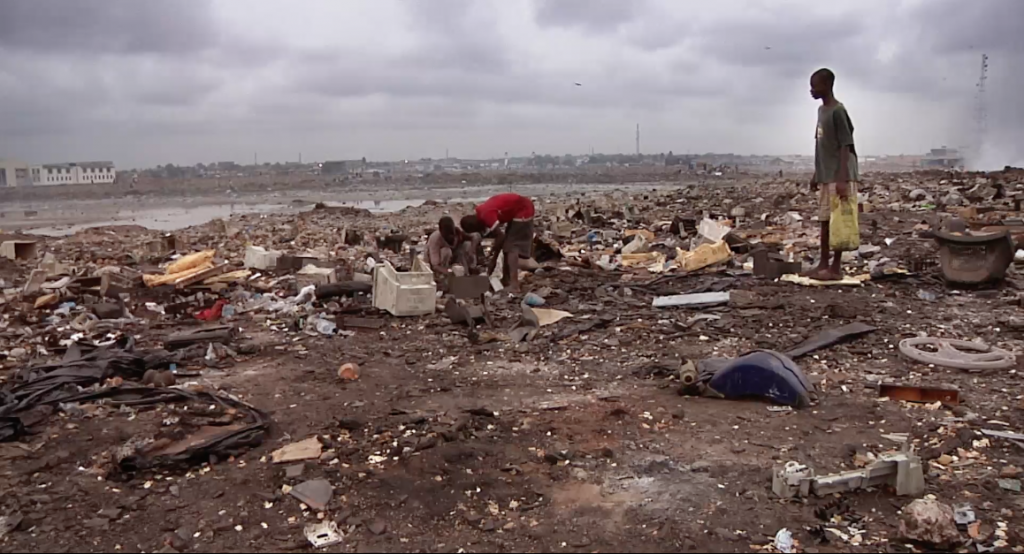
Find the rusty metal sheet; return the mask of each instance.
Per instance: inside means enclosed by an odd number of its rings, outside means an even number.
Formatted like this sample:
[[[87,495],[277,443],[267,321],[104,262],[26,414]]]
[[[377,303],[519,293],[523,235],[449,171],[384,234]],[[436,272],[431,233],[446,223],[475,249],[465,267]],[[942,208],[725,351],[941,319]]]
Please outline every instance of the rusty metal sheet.
[[[487,275],[479,275],[475,276],[450,276],[448,282],[449,291],[455,298],[462,299],[478,299],[490,290],[490,283]]]
[[[959,405],[959,391],[953,388],[939,387],[928,387],[890,383],[879,384],[879,397],[888,397],[894,400],[902,400],[912,402],[932,403],[937,402],[954,406]]]
[[[341,321],[341,326],[348,328],[379,329],[385,326],[386,322],[384,319],[378,318],[348,317],[344,317]]]

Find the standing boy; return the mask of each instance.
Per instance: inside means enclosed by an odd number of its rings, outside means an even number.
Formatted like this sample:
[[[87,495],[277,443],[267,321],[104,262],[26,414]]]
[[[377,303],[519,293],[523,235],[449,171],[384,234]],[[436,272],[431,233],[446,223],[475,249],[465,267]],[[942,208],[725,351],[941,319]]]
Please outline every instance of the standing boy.
[[[829,230],[833,195],[844,200],[857,197],[857,183],[859,176],[858,163],[853,134],[853,125],[844,105],[835,98],[833,91],[835,76],[831,70],[822,68],[813,73],[810,80],[812,98],[823,101],[819,109],[815,138],[815,170],[811,182],[812,190],[819,189],[819,220],[821,224],[821,258],[819,266],[805,275],[820,280],[840,280],[843,276],[841,265],[842,252],[835,252],[830,266]]]
[[[520,292],[518,275],[520,258],[527,258],[531,257],[534,234],[534,205],[529,198],[513,193],[504,193],[492,197],[475,208],[475,214],[464,216],[460,222],[464,233],[479,233],[485,237],[495,238],[491,260],[488,265],[488,276],[494,271],[499,256],[503,253],[505,257],[504,264],[503,280],[514,294]],[[504,232],[499,227],[506,223],[506,228]]]

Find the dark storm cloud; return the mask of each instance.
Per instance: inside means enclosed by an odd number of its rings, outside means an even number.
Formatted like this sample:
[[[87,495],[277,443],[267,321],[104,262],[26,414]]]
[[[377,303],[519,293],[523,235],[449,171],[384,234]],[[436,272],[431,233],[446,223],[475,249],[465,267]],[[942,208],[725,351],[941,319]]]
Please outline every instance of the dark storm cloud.
[[[647,0],[536,0],[535,20],[541,27],[557,27],[576,28],[593,32],[606,32],[615,30],[642,14],[648,5]]]
[[[61,1],[31,0],[4,0],[0,5],[0,50],[56,52],[70,52],[78,54],[112,53],[131,54],[158,53],[183,53],[199,51],[216,44],[217,36],[211,15],[211,3],[207,0],[107,0],[97,1],[83,0]]]
[[[218,48],[224,35],[218,30],[210,2],[206,0],[173,1],[169,0],[83,0],[69,1],[4,0],[0,5],[0,114],[5,136],[19,138],[89,135],[101,130],[111,137],[123,127],[132,127],[131,119],[144,120],[142,116],[161,117],[162,107],[194,107],[223,84],[225,70],[253,58],[244,41],[237,41],[238,49]]]
[[[917,35],[927,42],[920,47],[925,51],[935,55],[961,54],[967,52],[997,54],[1024,55],[1024,35],[1019,28],[1024,18],[1024,2],[1017,0],[986,0],[978,2],[965,2],[954,0],[931,0],[917,5],[910,13],[910,18],[921,23]]]
[[[755,18],[736,18],[724,22],[713,30],[700,36],[695,45],[710,58],[736,66],[747,68],[761,68],[768,67],[783,72],[783,77],[802,77],[812,68],[830,59],[855,60],[861,61],[875,49],[866,32],[866,23],[845,17],[827,18],[795,14],[779,15],[766,14]]]
[[[421,45],[404,58],[408,63],[428,71],[433,68],[457,67],[461,70],[488,73],[502,72],[508,65],[508,50],[502,42],[498,22],[486,10],[486,4],[469,0],[432,0],[427,2],[413,1],[406,4],[409,8],[413,32]]]
[[[922,0],[905,9],[900,2],[876,2],[867,10],[827,9],[812,2],[678,2],[674,0],[532,0],[498,6],[477,0],[426,0],[362,5],[376,33],[368,41],[340,40],[318,18],[317,0],[289,9],[308,12],[309,25],[284,24],[247,13],[246,2],[201,0],[0,0],[0,142],[0,158],[21,143],[46,144],[50,141],[86,147],[102,139],[111,151],[144,152],[150,143],[164,164],[197,144],[228,150],[245,141],[284,145],[315,136],[330,141],[394,143],[395,155],[410,155],[430,144],[429,132],[457,134],[486,148],[510,149],[501,135],[529,136],[538,129],[575,120],[591,129],[656,118],[693,135],[713,134],[736,125],[753,135],[753,123],[779,126],[777,108],[807,101],[808,74],[822,65],[837,69],[840,88],[855,87],[876,99],[922,100],[953,109],[972,91],[981,49],[993,55],[992,99],[1006,121],[1020,121],[1018,104],[1002,100],[1019,80],[995,69],[1021,59],[1021,38],[1011,26],[1024,18],[1024,0]],[[36,158],[51,158],[45,146]],[[338,37],[351,29],[339,24]]]
[[[290,66],[287,79],[294,93],[312,93],[339,100],[378,97],[400,101],[415,100],[446,100],[462,107],[467,102],[516,106],[553,106],[563,108],[616,109],[632,108],[648,110],[660,108],[666,103],[714,94],[722,94],[729,83],[712,77],[694,79],[693,65],[683,61],[677,66],[684,70],[652,73],[648,68],[633,66],[616,61],[598,62],[587,68],[585,74],[563,75],[543,74],[512,66],[500,72],[480,73],[463,64],[459,58],[451,57],[444,66],[433,66],[426,72],[414,59],[396,58],[369,67],[345,58],[315,64]],[[584,86],[576,87],[573,80],[577,77],[586,82]]]

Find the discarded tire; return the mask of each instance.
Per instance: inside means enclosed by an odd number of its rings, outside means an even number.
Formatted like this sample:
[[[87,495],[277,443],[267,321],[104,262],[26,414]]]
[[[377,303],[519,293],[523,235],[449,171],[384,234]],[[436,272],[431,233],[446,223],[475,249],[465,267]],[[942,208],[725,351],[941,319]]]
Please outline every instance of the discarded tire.
[[[1005,369],[1012,367],[1016,364],[1015,356],[1010,352],[981,343],[960,340],[926,337],[906,339],[900,342],[899,347],[901,353],[908,358],[922,363],[967,370]],[[934,352],[921,348],[926,346],[933,348]]]

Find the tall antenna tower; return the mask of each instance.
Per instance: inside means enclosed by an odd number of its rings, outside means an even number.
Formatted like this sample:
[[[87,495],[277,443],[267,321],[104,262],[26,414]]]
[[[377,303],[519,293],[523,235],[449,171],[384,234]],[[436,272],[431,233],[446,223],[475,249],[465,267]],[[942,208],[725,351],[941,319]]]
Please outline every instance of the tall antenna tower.
[[[974,148],[976,157],[980,155],[984,144],[987,139],[988,127],[986,91],[986,86],[988,67],[988,55],[982,53],[980,75],[979,80],[976,86],[976,134]]]
[[[636,128],[636,155],[639,156],[640,154],[640,127],[639,123],[637,123]]]

